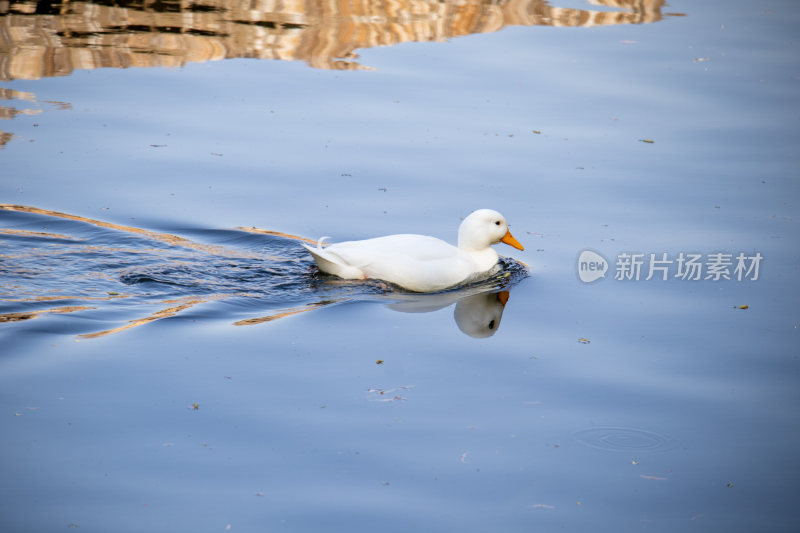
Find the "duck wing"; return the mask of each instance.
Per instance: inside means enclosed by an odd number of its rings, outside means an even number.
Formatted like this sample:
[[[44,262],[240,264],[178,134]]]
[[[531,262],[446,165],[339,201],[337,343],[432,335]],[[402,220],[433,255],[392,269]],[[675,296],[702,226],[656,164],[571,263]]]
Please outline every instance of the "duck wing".
[[[413,291],[426,292],[441,290],[459,283],[472,274],[472,264],[461,250],[439,239],[427,236],[402,234],[359,241],[349,241],[331,245],[323,250],[350,267],[356,268],[366,276],[391,282]]]

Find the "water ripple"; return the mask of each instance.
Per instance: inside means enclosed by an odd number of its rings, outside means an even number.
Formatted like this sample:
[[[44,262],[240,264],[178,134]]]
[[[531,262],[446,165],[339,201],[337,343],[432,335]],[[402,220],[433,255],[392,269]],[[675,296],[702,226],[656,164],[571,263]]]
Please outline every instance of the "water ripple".
[[[78,323],[75,329],[84,336],[100,336],[176,315],[203,303],[223,300],[226,305],[213,307],[217,318],[229,318],[239,325],[269,321],[333,304],[362,300],[396,302],[400,310],[444,307],[466,296],[509,288],[527,276],[527,268],[514,260],[502,259],[499,273],[488,279],[432,295],[413,294],[380,281],[345,281],[320,273],[307,253],[298,243],[307,239],[282,233],[252,228],[233,230],[192,229],[186,231],[191,237],[127,226],[26,206],[0,205],[0,322],[21,321],[49,313],[96,313],[103,322],[111,319],[113,327],[100,331],[85,332]]]
[[[664,435],[651,431],[637,428],[617,427],[589,427],[575,432],[573,436],[577,442],[589,447],[606,451],[623,452],[634,452],[638,453],[647,452],[665,451],[674,448],[674,443],[672,439]]]

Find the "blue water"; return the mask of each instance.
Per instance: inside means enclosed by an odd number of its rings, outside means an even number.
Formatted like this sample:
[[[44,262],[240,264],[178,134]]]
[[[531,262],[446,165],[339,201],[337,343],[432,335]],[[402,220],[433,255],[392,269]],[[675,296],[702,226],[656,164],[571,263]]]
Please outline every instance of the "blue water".
[[[555,531],[797,531],[800,525],[794,474],[800,470],[800,280],[800,160],[800,58],[797,35],[800,12],[793,2],[669,2],[656,22],[586,27],[511,26],[446,40],[359,49],[357,62],[375,70],[322,70],[298,61],[241,58],[187,63],[178,68],[75,68],[70,75],[2,81],[5,108],[26,109],[1,125],[11,136],[0,153],[0,365],[0,529],[12,531]],[[497,246],[506,259],[500,277],[439,295],[413,295],[379,283],[342,282],[317,273],[296,237],[337,241],[395,233],[423,233],[454,242],[459,220],[480,206],[501,210],[526,251]],[[583,283],[577,257],[588,249],[606,261],[606,277]],[[459,319],[465,309],[497,321],[490,335],[472,336]],[[676,278],[678,256],[699,253],[704,269],[700,280]],[[615,280],[624,253],[644,255],[640,279]],[[715,253],[730,254],[729,279],[705,278]],[[647,278],[650,254],[668,254],[668,279]],[[758,271],[736,279],[737,255],[762,257]],[[574,9],[619,10],[577,1]]]
[[[502,258],[499,271],[478,280],[435,293],[414,293],[378,280],[346,281],[321,273],[301,244],[303,238],[251,228],[235,230],[203,230],[183,228],[181,232],[204,241],[169,233],[156,232],[22,206],[0,205],[0,217],[6,228],[0,230],[5,237],[1,319],[7,323],[31,320],[45,315],[70,313],[72,318],[61,332],[92,339],[179,315],[227,317],[235,325],[253,325],[336,304],[364,301],[382,302],[398,312],[429,312],[455,304],[464,318],[458,325],[471,336],[491,336],[497,331],[504,306],[496,294],[505,292],[528,275],[528,267],[510,258]],[[481,332],[467,326],[471,322],[482,322],[485,313],[491,329]],[[499,315],[493,323],[491,309]],[[110,327],[95,331],[101,323]],[[203,311],[188,311],[198,305]]]

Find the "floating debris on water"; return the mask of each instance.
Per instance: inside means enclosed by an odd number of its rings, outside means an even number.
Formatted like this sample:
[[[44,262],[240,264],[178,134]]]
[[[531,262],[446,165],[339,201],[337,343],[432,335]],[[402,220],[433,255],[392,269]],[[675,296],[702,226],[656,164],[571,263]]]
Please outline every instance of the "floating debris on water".
[[[392,389],[370,388],[366,391],[374,396],[370,401],[383,402],[406,401],[406,398],[398,394],[392,394],[399,390],[408,390],[412,388],[412,386],[400,386]]]

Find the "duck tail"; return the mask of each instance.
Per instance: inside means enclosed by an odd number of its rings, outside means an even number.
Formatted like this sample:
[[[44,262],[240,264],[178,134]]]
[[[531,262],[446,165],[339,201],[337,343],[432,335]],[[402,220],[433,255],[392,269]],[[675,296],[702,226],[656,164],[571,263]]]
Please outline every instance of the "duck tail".
[[[321,237],[318,242],[316,248],[301,243],[302,246],[311,254],[320,270],[326,273],[335,275],[344,279],[364,279],[365,275],[361,270],[348,264],[339,256],[322,248],[323,242],[327,237]]]

